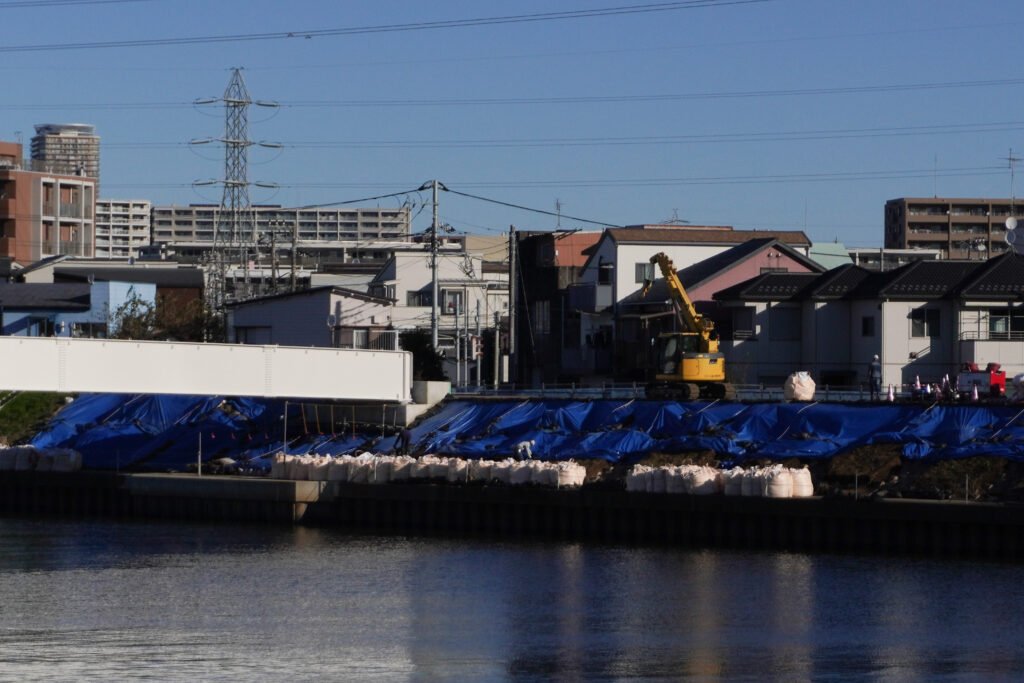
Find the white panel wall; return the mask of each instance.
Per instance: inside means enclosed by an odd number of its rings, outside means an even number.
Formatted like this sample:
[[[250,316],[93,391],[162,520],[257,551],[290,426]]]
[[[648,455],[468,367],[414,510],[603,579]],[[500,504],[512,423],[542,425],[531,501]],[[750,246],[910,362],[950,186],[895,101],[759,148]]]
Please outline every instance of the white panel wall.
[[[152,393],[312,398],[405,402],[411,399],[412,358],[409,352],[246,345],[20,337],[0,336],[0,355],[5,361],[0,371],[0,388],[10,390],[73,392]]]

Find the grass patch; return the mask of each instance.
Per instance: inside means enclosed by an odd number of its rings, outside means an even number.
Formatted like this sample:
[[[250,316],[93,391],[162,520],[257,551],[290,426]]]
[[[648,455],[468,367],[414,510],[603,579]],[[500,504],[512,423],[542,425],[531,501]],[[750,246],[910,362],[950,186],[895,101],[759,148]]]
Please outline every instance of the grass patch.
[[[57,411],[65,405],[67,394],[32,392],[24,392],[16,395],[0,409],[0,435],[8,444],[13,445],[27,441],[45,426]]]

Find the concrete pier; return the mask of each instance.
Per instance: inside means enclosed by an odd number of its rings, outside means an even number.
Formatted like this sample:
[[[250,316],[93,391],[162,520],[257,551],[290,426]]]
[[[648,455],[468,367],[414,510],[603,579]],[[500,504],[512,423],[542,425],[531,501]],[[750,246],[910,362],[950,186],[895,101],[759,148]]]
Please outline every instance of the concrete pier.
[[[509,538],[537,538],[702,547],[895,554],[1008,559],[1024,559],[1024,506],[1015,504],[896,500],[860,500],[833,498],[783,499],[636,493],[594,488],[570,489],[416,483],[380,485],[278,480],[254,477],[153,474],[2,472],[0,476],[0,515],[143,518],[319,525],[355,531],[469,535]]]

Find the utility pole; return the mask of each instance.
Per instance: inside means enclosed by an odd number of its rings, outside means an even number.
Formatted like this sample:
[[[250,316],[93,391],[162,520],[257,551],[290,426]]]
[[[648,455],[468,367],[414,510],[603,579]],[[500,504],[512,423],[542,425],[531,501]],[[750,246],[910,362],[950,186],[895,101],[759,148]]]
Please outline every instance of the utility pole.
[[[509,232],[509,356],[510,379],[514,384],[516,377],[516,323],[517,319],[516,308],[516,233],[514,225],[510,225]]]
[[[439,293],[438,284],[438,183],[435,179],[432,183],[432,216],[431,239],[432,298],[431,323],[432,344],[435,352],[438,350],[439,336],[438,300]]]
[[[297,288],[297,277],[296,273],[297,261],[298,221],[296,219],[292,226],[291,250],[290,257],[291,262],[290,285],[290,291],[295,292]]]
[[[494,367],[493,382],[493,389],[498,390],[500,371],[500,311],[494,311],[493,356]]]
[[[482,349],[481,326],[481,302],[479,297],[476,302],[475,327],[475,340],[473,346],[474,358],[476,362],[476,385],[479,389],[481,385],[481,374],[482,364],[481,359]],[[481,348],[478,353],[477,344],[481,344]]]

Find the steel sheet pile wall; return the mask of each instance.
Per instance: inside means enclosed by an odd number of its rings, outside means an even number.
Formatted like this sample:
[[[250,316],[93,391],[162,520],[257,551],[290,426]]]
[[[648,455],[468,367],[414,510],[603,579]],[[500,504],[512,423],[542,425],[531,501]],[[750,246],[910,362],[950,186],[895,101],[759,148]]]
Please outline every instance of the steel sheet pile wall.
[[[16,337],[0,336],[0,353],[6,361],[0,376],[0,389],[33,391],[139,393],[315,398],[402,402],[411,401],[411,354],[400,351],[372,351],[345,349],[113,340]]]

